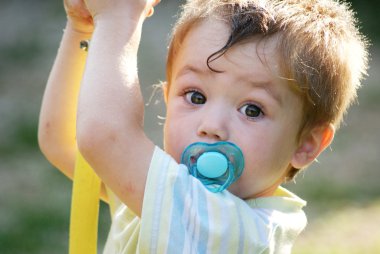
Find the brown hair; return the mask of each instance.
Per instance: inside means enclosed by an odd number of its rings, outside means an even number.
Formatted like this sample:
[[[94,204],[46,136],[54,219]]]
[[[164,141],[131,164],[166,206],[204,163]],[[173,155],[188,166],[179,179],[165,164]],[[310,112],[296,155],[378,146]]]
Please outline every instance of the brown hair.
[[[188,31],[196,24],[206,19],[213,18],[225,21],[231,28],[230,36],[224,47],[213,54],[206,60],[210,69],[216,71],[210,67],[209,63],[221,56],[230,48],[240,42],[258,35],[262,39],[270,38],[274,34],[278,35],[278,52],[280,56],[281,76],[286,79],[293,88],[300,93],[303,99],[303,116],[298,139],[302,140],[303,135],[317,125],[331,123],[338,127],[347,109],[356,99],[356,92],[367,69],[368,60],[367,41],[358,30],[358,25],[353,12],[346,3],[330,0],[236,0],[189,0],[183,6],[179,19],[174,27],[169,47],[167,62],[167,81],[169,90],[172,74],[172,67],[175,56]],[[299,169],[292,168],[289,172],[288,179],[293,179]]]

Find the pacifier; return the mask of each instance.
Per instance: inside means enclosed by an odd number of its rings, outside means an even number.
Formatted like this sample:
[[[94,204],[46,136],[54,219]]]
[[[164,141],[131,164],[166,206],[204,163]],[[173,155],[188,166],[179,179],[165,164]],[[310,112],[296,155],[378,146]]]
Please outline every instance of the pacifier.
[[[201,142],[197,142],[189,145],[182,154],[181,159],[181,164],[185,164],[188,168],[190,174],[200,180],[208,190],[215,193],[223,191],[239,178],[243,171],[244,167],[244,158],[242,152],[239,147],[232,143],[223,141],[210,144]]]

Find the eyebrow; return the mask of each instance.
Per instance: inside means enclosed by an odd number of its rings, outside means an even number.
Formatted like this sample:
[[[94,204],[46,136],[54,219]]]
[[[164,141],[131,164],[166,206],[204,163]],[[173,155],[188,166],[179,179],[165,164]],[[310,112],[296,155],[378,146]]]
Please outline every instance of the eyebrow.
[[[209,71],[205,71],[200,68],[193,65],[187,64],[185,66],[181,68],[175,76],[175,79],[188,73],[188,72],[192,72],[198,74],[203,74]]]
[[[280,106],[284,105],[283,104],[283,100],[279,93],[273,88],[273,83],[270,81],[266,82],[249,82],[250,85],[254,87],[257,87],[263,89],[277,101]]]

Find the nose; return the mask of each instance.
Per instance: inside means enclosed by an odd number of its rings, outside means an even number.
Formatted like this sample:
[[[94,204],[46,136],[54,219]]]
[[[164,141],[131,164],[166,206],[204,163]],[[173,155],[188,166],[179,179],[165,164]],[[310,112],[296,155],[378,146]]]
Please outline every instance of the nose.
[[[203,116],[199,124],[197,131],[198,136],[204,139],[208,139],[211,141],[223,141],[228,140],[229,136],[228,125],[229,118],[227,114],[221,109],[214,108],[206,111]]]

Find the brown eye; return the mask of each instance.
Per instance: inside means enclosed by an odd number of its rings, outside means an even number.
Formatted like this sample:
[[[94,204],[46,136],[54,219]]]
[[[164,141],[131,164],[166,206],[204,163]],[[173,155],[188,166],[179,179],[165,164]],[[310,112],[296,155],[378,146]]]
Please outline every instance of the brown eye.
[[[247,104],[243,106],[238,110],[248,118],[256,118],[262,115],[263,113],[260,107],[256,105],[252,104]]]
[[[185,97],[188,102],[192,104],[205,104],[206,100],[205,96],[199,92],[197,91],[188,91],[190,92],[186,92]]]

